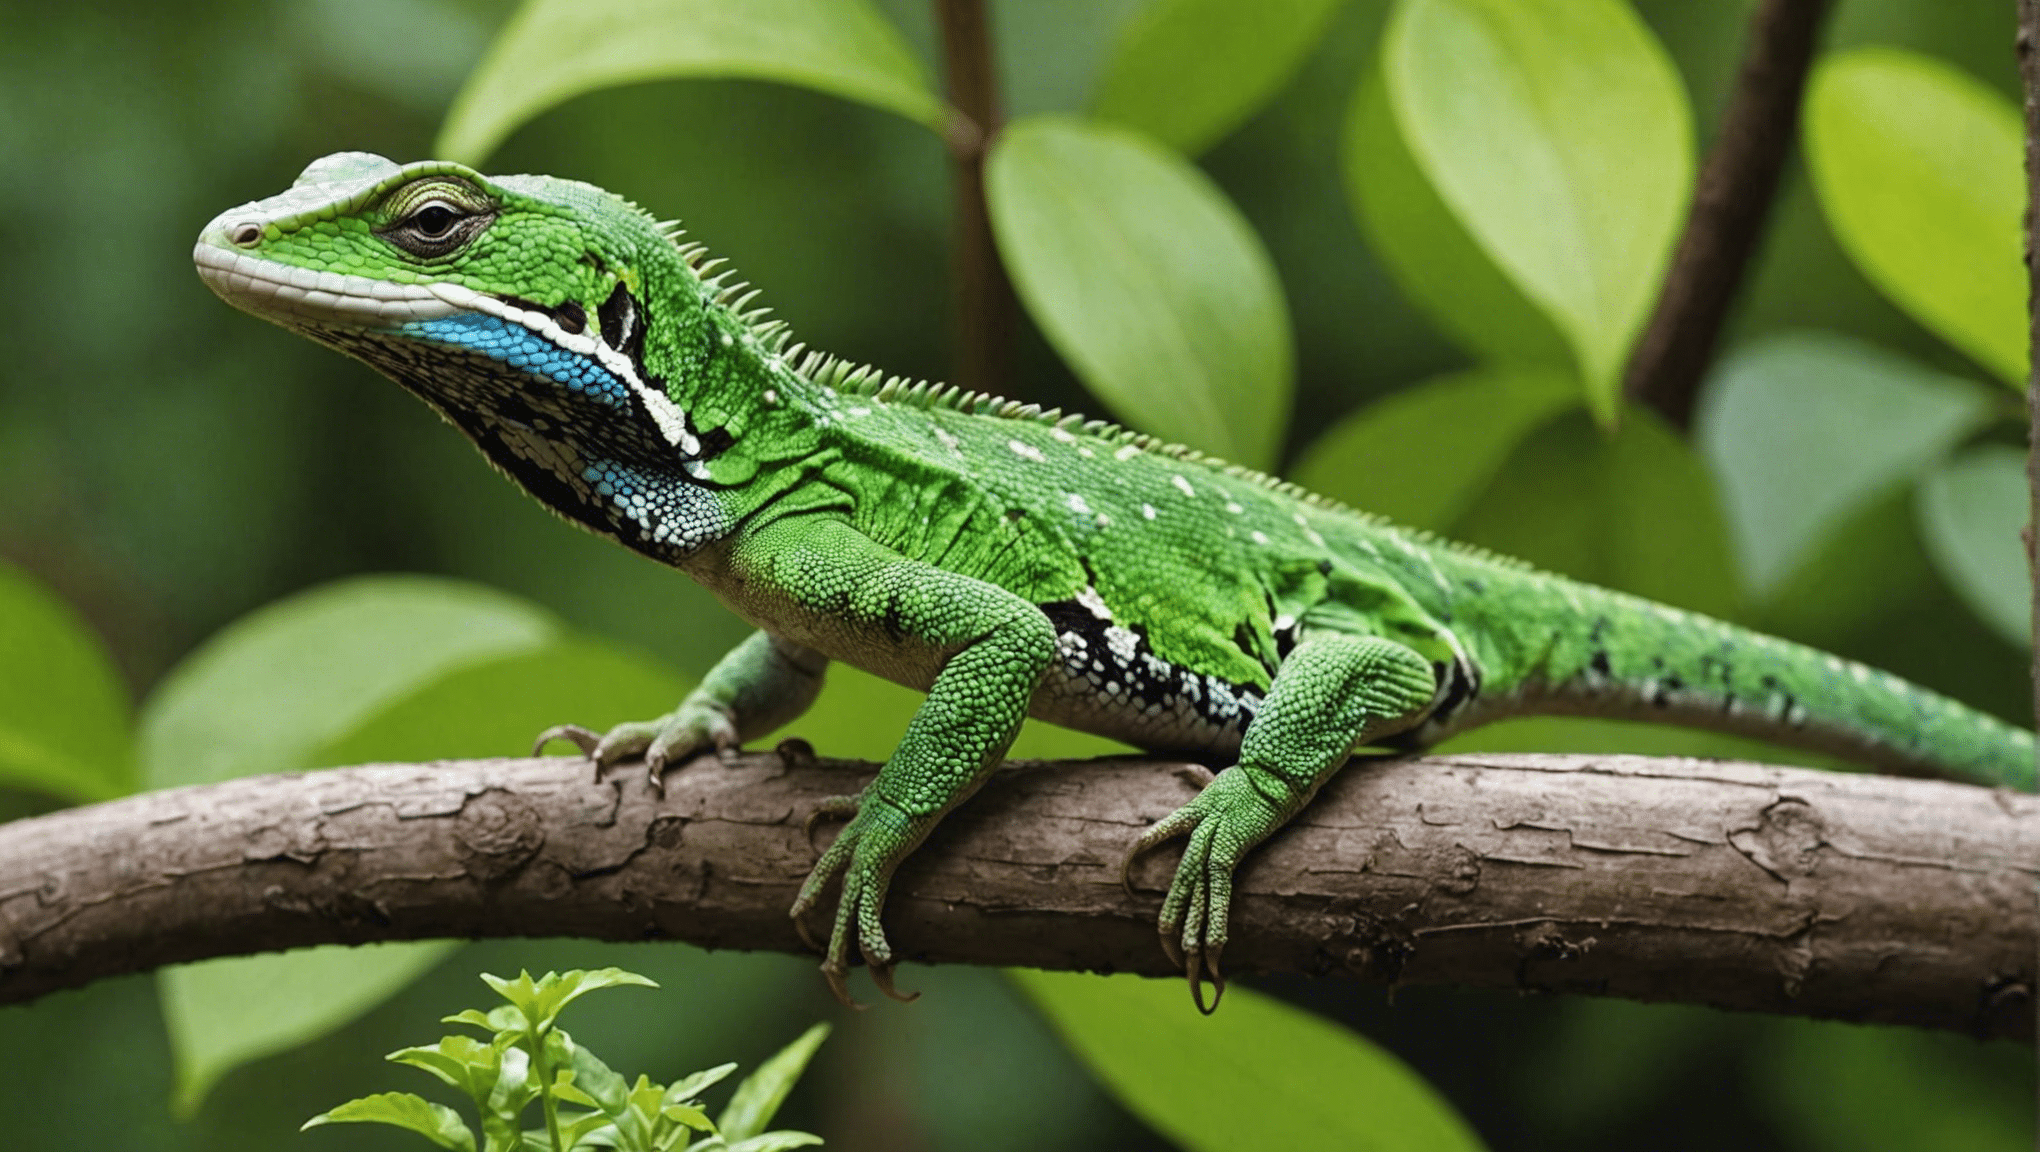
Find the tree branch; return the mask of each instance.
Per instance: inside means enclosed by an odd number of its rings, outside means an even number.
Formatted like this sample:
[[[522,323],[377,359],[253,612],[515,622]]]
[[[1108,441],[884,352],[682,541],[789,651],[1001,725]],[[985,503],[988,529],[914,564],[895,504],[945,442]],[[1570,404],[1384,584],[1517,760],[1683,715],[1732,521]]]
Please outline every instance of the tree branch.
[[[1594,994],[1954,1029],[1989,1036],[2031,1036],[2036,923],[2031,891],[2040,860],[2040,797],[1937,782],[1695,760],[1494,754],[1355,764],[1242,869],[1226,963],[1234,974],[1269,971]],[[450,937],[574,935],[615,940],[677,939],[711,947],[801,951],[785,911],[815,857],[801,824],[819,798],[854,789],[871,765],[787,764],[756,754],[726,766],[705,758],[669,773],[662,796],[627,769],[598,782],[579,760],[491,760],[375,766],[246,779],[139,796],[0,826],[0,1001],[17,1001],[162,964],[323,943]],[[1134,895],[1119,887],[1119,859],[1140,828],[1190,798],[1198,783],[1189,767],[1132,759],[1030,766],[1002,773],[901,868],[886,914],[901,955],[919,961],[1169,973],[1152,925],[1176,853],[1160,851],[1136,867]]]
[[[1005,394],[1004,378],[1017,322],[1017,301],[994,242],[984,184],[984,163],[992,142],[1003,125],[988,16],[983,0],[936,0],[937,18],[942,31],[948,92],[953,114],[945,134],[952,161],[953,236],[952,273],[956,315],[956,383],[969,390]]]
[[[1768,220],[1784,165],[1796,137],[1803,87],[1829,0],[1763,0],[1751,17],[1746,51],[1718,137],[1702,168],[1689,217],[1655,310],[1630,360],[1624,388],[1631,397],[1652,407],[1681,429],[1690,427],[1699,386],[1713,358],[1716,342]]]

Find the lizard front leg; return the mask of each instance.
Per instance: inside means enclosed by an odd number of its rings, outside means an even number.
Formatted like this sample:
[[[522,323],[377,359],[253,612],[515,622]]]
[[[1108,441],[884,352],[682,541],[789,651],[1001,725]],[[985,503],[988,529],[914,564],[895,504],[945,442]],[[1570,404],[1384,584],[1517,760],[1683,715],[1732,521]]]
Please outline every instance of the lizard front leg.
[[[621,723],[600,736],[577,725],[558,725],[539,734],[535,752],[554,739],[570,740],[601,769],[641,753],[652,785],[659,788],[663,769],[710,748],[724,753],[803,714],[820,692],[828,659],[813,649],[760,630],[726,654],[673,711],[650,721]]]
[[[800,517],[760,529],[740,545],[737,561],[762,592],[844,642],[940,668],[905,734],[874,780],[856,796],[822,806],[822,814],[855,813],[814,867],[790,911],[796,921],[818,903],[828,882],[841,873],[842,889],[822,969],[838,999],[851,1004],[846,982],[852,937],[880,989],[898,998],[889,977],[894,958],[881,926],[881,911],[892,874],[946,812],[977,790],[1003,755],[1024,720],[1029,700],[1055,652],[1055,632],[1047,617],[1029,601],[994,585],[902,557],[839,521]]]
[[[1334,635],[1305,639],[1285,658],[1257,715],[1243,736],[1238,763],[1219,772],[1196,798],[1150,828],[1130,850],[1126,864],[1157,844],[1186,834],[1191,838],[1162,906],[1158,924],[1163,947],[1184,970],[1200,1012],[1214,1010],[1224,988],[1218,960],[1226,942],[1233,873],[1245,853],[1284,825],[1346,761],[1353,747],[1406,726],[1432,702],[1436,680],[1428,661],[1407,646],[1379,637]],[[1202,981],[1208,973],[1216,989],[1209,1009],[1203,1001]]]

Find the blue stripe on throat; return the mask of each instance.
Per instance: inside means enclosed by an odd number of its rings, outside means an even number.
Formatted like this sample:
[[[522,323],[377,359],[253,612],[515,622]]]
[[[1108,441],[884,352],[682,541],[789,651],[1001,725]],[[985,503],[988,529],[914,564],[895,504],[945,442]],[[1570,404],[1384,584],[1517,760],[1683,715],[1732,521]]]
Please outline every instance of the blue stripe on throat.
[[[473,351],[510,366],[552,380],[567,389],[621,409],[629,407],[629,388],[592,357],[563,350],[525,327],[484,313],[469,312],[436,319],[406,323],[400,329],[407,337]]]

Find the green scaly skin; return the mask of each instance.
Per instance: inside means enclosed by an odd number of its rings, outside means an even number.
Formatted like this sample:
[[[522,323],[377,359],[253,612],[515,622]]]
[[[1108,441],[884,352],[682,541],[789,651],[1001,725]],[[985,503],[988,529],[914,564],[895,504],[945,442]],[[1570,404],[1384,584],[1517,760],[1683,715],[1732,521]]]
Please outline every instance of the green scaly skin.
[[[797,923],[837,875],[844,881],[822,970],[841,997],[853,945],[888,994],[894,958],[879,921],[888,882],[899,862],[986,779],[1027,715],[1223,767],[1198,797],[1141,836],[1132,852],[1187,834],[1190,844],[1163,904],[1159,931],[1197,993],[1219,974],[1233,871],[1244,854],[1283,825],[1359,747],[1419,748],[1478,723],[1530,713],[1569,713],[1684,723],[1824,750],[1879,767],[2032,788],[2032,736],[1878,670],[1393,527],[1270,479],[1097,422],[895,379],[801,350],[672,227],[589,185],[543,177],[486,177],[451,162],[406,165],[355,152],[319,159],[283,194],[224,212],[203,231],[194,255],[205,281],[228,302],[363,360],[427,401],[509,476],[562,517],[693,575],[761,631],[721,661],[672,714],[601,735],[562,727],[602,767],[642,753],[654,783],[667,764],[756,737],[797,716],[816,696],[828,660],[844,661],[928,694],[900,743],[871,785],[822,809],[850,820],[814,869],[792,909]]]

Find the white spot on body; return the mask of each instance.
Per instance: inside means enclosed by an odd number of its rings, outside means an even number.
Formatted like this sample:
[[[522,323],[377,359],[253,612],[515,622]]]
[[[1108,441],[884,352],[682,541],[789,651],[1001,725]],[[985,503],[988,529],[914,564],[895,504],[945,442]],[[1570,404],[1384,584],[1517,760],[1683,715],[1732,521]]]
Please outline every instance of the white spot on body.
[[[1143,503],[1141,507],[1144,518],[1151,521],[1157,518],[1157,511],[1152,504]]]
[[[1040,450],[1022,441],[1015,439],[1010,439],[1007,446],[1015,455],[1038,463],[1045,462],[1045,456]]]
[[[959,456],[964,455],[961,451],[960,442],[956,437],[945,430],[938,427],[933,431],[938,440],[951,452]]]
[[[1173,484],[1186,496],[1194,498],[1197,494],[1194,488],[1182,475],[1175,475],[1171,477]]]
[[[1071,444],[1076,442],[1076,437],[1061,427],[1051,427],[1050,435],[1060,443]]]
[[[1087,585],[1075,598],[1078,604],[1088,610],[1097,619],[1109,622],[1113,619],[1111,611],[1095,588]]]
[[[1115,451],[1114,458],[1122,462],[1140,454],[1141,448],[1134,444],[1127,444]]]
[[[1224,505],[1226,511],[1236,515],[1245,513],[1244,507],[1233,501],[1229,500]]]
[[[1072,512],[1082,515],[1091,515],[1092,511],[1082,496],[1076,493],[1067,493],[1066,500],[1068,505]]]
[[[1269,537],[1264,533],[1258,530],[1254,530],[1249,534],[1254,543],[1264,546],[1270,543]]]

